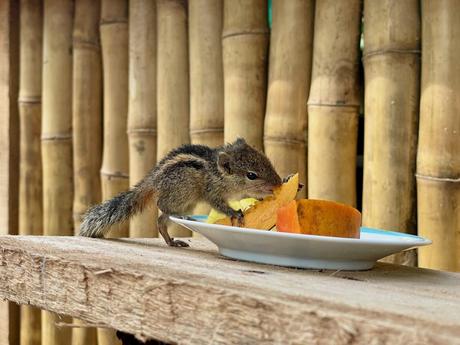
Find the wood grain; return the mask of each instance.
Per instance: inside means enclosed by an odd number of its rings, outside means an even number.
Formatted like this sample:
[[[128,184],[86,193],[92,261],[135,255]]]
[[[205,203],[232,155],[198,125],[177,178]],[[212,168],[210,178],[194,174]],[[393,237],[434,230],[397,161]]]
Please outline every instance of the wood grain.
[[[48,310],[62,312],[91,323],[103,324],[138,336],[183,344],[247,344],[252,343],[301,344],[314,343],[347,344],[460,344],[460,274],[379,263],[376,268],[368,272],[311,271],[240,262],[220,257],[207,241],[191,240],[191,249],[167,248],[161,239],[94,239],[74,237],[41,237],[1,236],[0,241],[0,297],[20,303],[28,303]]]

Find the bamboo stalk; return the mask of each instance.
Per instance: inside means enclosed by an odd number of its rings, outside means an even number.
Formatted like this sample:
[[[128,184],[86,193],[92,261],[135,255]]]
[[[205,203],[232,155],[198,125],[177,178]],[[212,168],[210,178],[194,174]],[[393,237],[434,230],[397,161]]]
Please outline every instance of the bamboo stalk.
[[[307,102],[310,84],[313,35],[314,2],[310,0],[294,0],[290,1],[274,0],[272,8],[273,20],[270,43],[269,80],[268,85],[267,108],[265,120],[264,139],[265,154],[270,158],[281,177],[295,172],[299,172],[300,181],[306,185],[307,163],[306,133],[307,129]],[[306,187],[298,193],[300,197],[306,197]]]
[[[158,129],[157,156],[159,160],[172,149],[189,142],[189,87],[187,21],[186,3],[181,0],[158,0],[157,5],[158,16],[157,26],[158,38],[157,73]],[[179,226],[171,225],[168,231],[173,237],[190,236],[190,231],[186,230]]]
[[[101,70],[101,58],[99,38],[100,0],[76,0],[75,5],[75,13],[73,37],[73,109],[74,197],[73,209],[74,215],[74,229],[77,234],[80,226],[82,216],[91,205],[98,203],[101,199],[101,188],[99,172],[101,164],[101,134],[102,110],[101,99],[102,93]],[[72,333],[72,345],[91,345],[97,343],[96,328],[73,328]]]
[[[457,18],[460,8],[460,2],[451,0],[439,1],[424,0],[422,4],[422,74],[420,112],[419,141],[417,158],[418,227],[420,236],[425,236],[433,240],[433,244],[419,251],[419,265],[428,268],[456,271],[460,270],[460,118],[460,105],[458,98],[460,91],[460,72],[458,62],[460,58],[460,23]]]
[[[189,25],[190,79],[190,135],[191,143],[215,147],[223,144],[224,140],[224,90],[222,53],[223,0],[197,0],[189,2]],[[198,205],[194,210],[194,214],[208,214],[210,209],[209,205],[203,203]]]
[[[101,170],[102,200],[106,200],[129,188],[129,178],[128,171],[129,167],[128,156],[127,123],[128,97],[128,2],[124,0],[101,0],[101,24],[100,29],[103,65],[103,99],[104,109],[103,158]],[[127,237],[129,233],[127,222],[114,227],[111,232],[111,237]]]
[[[0,1],[0,163],[0,234],[9,234],[13,235],[18,233],[18,216],[19,154],[19,129],[17,107],[19,72],[19,2],[12,0]],[[19,344],[19,307],[14,303],[0,300],[0,342],[7,344]]]
[[[224,138],[226,142],[232,141],[237,137],[243,137],[251,144],[260,149],[263,149],[263,124],[265,111],[266,93],[268,36],[267,17],[267,0],[224,0],[224,23],[222,40],[223,50],[224,83],[225,97],[225,130]]]
[[[40,144],[41,128],[41,101],[42,79],[42,45],[43,31],[42,2],[34,0],[21,0],[20,7],[20,86],[18,103],[20,126],[20,155],[19,186],[19,235],[41,235],[43,231],[42,180],[41,148]],[[41,345],[41,311],[37,308],[26,306],[20,306],[20,345]]]
[[[43,180],[43,203],[44,235],[73,235],[72,208],[73,196],[72,161],[72,111],[71,107],[72,71],[72,56],[71,52],[72,42],[73,10],[73,2],[69,0],[45,0],[44,4],[43,87],[42,145]],[[55,345],[66,344],[70,342],[71,334],[69,329],[56,327],[54,323],[62,319],[58,314],[42,311],[42,345]]]
[[[359,93],[358,74],[359,58],[358,54],[359,30],[361,19],[361,0],[355,0],[345,1],[324,0],[316,2],[315,18],[312,81],[308,103],[308,198],[332,200],[356,206],[356,166],[357,132],[359,104]]]
[[[102,199],[106,200],[129,188],[129,165],[127,129],[128,94],[128,0],[101,0],[101,17],[100,28],[103,68],[103,105],[104,109],[103,132],[103,158],[101,170]],[[97,337],[99,345],[106,345],[121,344],[116,337],[114,330],[99,328]],[[110,237],[129,237],[129,226],[128,221],[113,227],[110,232]]]
[[[377,1],[366,0],[364,6],[365,38],[364,62],[365,72],[365,137],[363,203],[363,226],[379,228],[416,234],[415,172],[418,118],[418,104],[420,85],[420,9],[418,0],[404,1],[393,0]],[[416,265],[415,251],[401,252],[385,261],[394,263]]]
[[[189,35],[190,65],[190,136],[192,144],[201,144],[215,147],[223,144],[224,120],[224,88],[222,58],[222,42],[223,0],[197,0],[189,2]]]
[[[141,180],[156,163],[157,136],[156,125],[156,23],[156,9],[155,2],[148,0],[131,0],[129,11],[130,21],[129,36],[129,102],[128,125],[130,186],[134,185]],[[156,229],[157,209],[152,205],[140,214],[132,218],[130,224],[130,237],[157,237],[158,233]]]

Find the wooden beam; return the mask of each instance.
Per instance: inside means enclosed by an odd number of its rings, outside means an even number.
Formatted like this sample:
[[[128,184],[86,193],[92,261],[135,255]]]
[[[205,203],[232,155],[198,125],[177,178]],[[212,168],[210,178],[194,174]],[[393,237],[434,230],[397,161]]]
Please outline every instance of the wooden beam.
[[[167,248],[161,239],[114,239],[106,240],[75,237],[44,237],[0,236],[0,297],[19,303],[27,303],[55,312],[80,318],[88,323],[101,324],[134,334],[143,339],[152,338],[182,344],[217,343],[221,344],[266,343],[300,344],[317,343],[327,338],[334,344],[355,344],[384,343],[399,344],[416,343],[439,344],[460,344],[460,274],[383,264],[368,272],[342,272],[298,270],[236,261],[220,257],[206,240],[191,240],[191,249]]]
[[[17,106],[19,61],[18,57],[19,41],[19,1],[9,0],[2,0],[0,4],[0,234],[16,234],[18,230],[18,165],[19,143],[18,110]],[[0,345],[14,345],[19,344],[19,311],[17,306],[6,302],[0,302]]]

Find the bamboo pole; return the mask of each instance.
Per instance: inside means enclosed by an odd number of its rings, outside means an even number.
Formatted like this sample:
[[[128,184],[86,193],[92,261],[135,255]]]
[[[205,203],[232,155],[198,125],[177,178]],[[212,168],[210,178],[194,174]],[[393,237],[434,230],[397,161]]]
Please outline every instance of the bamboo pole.
[[[90,206],[101,201],[101,188],[99,172],[101,164],[101,132],[102,112],[101,98],[102,94],[101,69],[101,57],[99,39],[100,0],[76,0],[73,39],[73,133],[74,201],[73,205],[74,219],[74,228],[77,233],[80,226],[82,216]],[[72,328],[72,345],[92,345],[97,343],[96,328]]]
[[[189,35],[190,69],[190,136],[192,144],[201,144],[215,147],[223,144],[224,120],[224,88],[222,58],[222,42],[223,0],[197,0],[189,2]]]
[[[128,96],[128,0],[101,0],[101,17],[100,28],[103,68],[103,105],[104,109],[103,132],[103,158],[101,170],[102,200],[106,200],[129,188],[129,166],[127,128]],[[121,344],[112,329],[98,329],[98,345],[104,345]],[[112,227],[110,237],[129,237],[129,224],[125,222]]]
[[[128,0],[101,0],[101,23],[100,29],[103,65],[103,99],[104,109],[103,158],[101,170],[102,199],[106,200],[129,188],[129,178],[128,171],[129,167],[128,156],[127,123],[128,96]],[[112,237],[127,237],[129,233],[128,224],[124,223],[114,227],[111,232]]]
[[[0,163],[0,235],[9,234],[13,235],[18,233],[18,202],[19,176],[18,172],[19,140],[19,130],[17,106],[19,70],[19,2],[14,0],[2,0],[0,4]],[[0,300],[0,343],[8,345],[19,345],[19,307],[14,303]]]
[[[395,0],[375,1],[366,0],[364,4],[365,42],[363,59],[365,70],[365,137],[363,203],[363,225],[366,226],[416,234],[415,169],[417,140],[418,108],[420,81],[420,8],[418,0],[402,1]],[[386,260],[394,263],[416,265],[415,251],[405,251]]]
[[[20,86],[18,103],[20,126],[20,158],[19,183],[19,235],[41,235],[43,231],[42,180],[41,147],[40,143],[41,129],[41,101],[42,79],[42,45],[43,31],[42,2],[34,0],[21,0],[20,7]],[[41,311],[37,308],[26,306],[20,306],[20,345],[41,345]]]
[[[316,2],[315,18],[312,81],[308,103],[308,198],[333,200],[351,205],[356,205],[356,168],[357,134],[359,103],[359,92],[358,75],[359,57],[358,53],[359,31],[361,20],[361,0],[342,1],[328,0],[324,0]]]
[[[189,2],[189,25],[190,79],[190,135],[191,143],[215,147],[223,144],[224,140],[224,90],[222,53],[223,0],[197,0]],[[194,209],[194,214],[209,214],[210,207],[206,204],[200,204]]]
[[[148,0],[131,0],[129,11],[129,95],[128,129],[129,145],[129,172],[131,186],[140,181],[156,163],[157,136],[156,125],[156,16],[155,2]],[[157,209],[152,205],[140,214],[132,218],[130,224],[130,237],[155,237],[159,235],[156,229]]]
[[[260,149],[263,148],[263,126],[266,98],[266,83],[268,39],[267,14],[267,0],[224,0],[224,21],[222,41],[223,49],[224,82],[225,98],[225,133],[224,138],[226,142],[232,141],[237,137],[243,137],[251,144]]]
[[[270,158],[279,174],[283,177],[295,172],[299,172],[300,181],[306,185],[307,163],[306,133],[307,129],[307,102],[310,85],[313,36],[314,2],[310,0],[294,0],[290,1],[274,0],[272,6],[273,20],[270,43],[269,80],[268,85],[267,108],[265,119],[264,140],[265,153]],[[306,187],[299,192],[299,197],[306,197]]]
[[[43,203],[44,235],[73,235],[72,208],[73,197],[72,160],[72,110],[71,106],[72,72],[72,52],[73,1],[67,0],[45,0],[44,4],[43,85],[42,147],[43,179]],[[42,311],[42,345],[57,345],[70,343],[71,334],[69,328],[57,328],[54,323],[63,320],[58,314]]]
[[[157,27],[158,37],[157,74],[158,128],[157,156],[159,160],[172,149],[189,142],[189,82],[187,24],[187,18],[186,3],[181,0],[158,0],[157,4],[158,16]],[[190,236],[190,231],[186,230],[179,226],[170,225],[169,233],[174,237],[185,236]]]
[[[425,236],[433,240],[433,244],[419,251],[419,265],[427,268],[460,271],[460,105],[459,98],[460,90],[460,70],[458,62],[460,58],[460,23],[456,15],[460,12],[460,2],[451,0],[438,1],[424,0],[422,4],[422,73],[419,134],[419,143],[417,157],[418,227],[420,236]]]

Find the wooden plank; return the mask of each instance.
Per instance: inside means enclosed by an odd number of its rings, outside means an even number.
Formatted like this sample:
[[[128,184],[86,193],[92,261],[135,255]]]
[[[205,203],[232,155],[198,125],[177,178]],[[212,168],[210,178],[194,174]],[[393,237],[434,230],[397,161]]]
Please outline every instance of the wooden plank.
[[[91,323],[102,324],[146,338],[152,338],[183,344],[238,344],[259,343],[298,344],[315,343],[329,339],[335,344],[409,344],[460,344],[460,274],[384,264],[368,272],[326,272],[292,269],[235,261],[220,257],[206,240],[191,240],[191,249],[167,248],[161,239],[114,239],[106,240],[75,237],[44,237],[0,236],[0,297],[19,303],[28,303],[52,311],[70,315]]]
[[[0,4],[0,163],[0,234],[12,234],[18,232],[18,170],[19,136],[17,99],[18,95],[19,37],[19,1],[3,0]],[[12,345],[19,344],[19,310],[17,306],[6,302],[0,302],[0,345]]]

